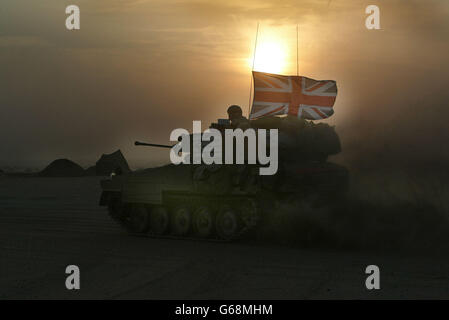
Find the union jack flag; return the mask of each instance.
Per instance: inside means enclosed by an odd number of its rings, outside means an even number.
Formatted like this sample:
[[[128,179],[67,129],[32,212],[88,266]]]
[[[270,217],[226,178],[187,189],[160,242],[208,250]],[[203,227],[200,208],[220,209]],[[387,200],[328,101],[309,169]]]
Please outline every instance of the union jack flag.
[[[267,116],[288,114],[302,118],[312,120],[324,119],[329,117],[334,113],[333,108],[337,94],[337,86],[335,81],[331,80],[325,80],[319,81],[301,76],[286,76],[253,71],[254,85],[254,95],[252,107],[250,115],[250,119],[256,119]]]

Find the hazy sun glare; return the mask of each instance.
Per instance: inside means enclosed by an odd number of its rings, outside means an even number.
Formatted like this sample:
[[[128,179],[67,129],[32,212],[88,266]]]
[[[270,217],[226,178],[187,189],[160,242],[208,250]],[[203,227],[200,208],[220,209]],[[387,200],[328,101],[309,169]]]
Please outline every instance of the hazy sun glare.
[[[256,49],[254,66],[254,70],[257,71],[272,73],[281,73],[285,70],[286,60],[286,51],[282,44],[277,42],[263,42],[258,44]],[[253,63],[253,57],[250,60],[251,67]]]

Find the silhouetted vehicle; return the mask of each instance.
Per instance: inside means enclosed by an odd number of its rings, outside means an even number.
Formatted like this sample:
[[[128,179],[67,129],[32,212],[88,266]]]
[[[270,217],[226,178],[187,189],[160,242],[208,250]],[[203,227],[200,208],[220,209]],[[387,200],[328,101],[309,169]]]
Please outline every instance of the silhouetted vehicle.
[[[346,168],[327,161],[328,156],[340,152],[340,141],[333,128],[325,124],[315,124],[297,118],[272,118],[251,121],[252,128],[279,128],[279,167],[277,173],[271,176],[260,176],[258,164],[229,165],[183,164],[176,165],[172,164],[121,175],[112,175],[110,179],[101,181],[102,191],[100,205],[106,206],[112,218],[127,229],[134,233],[147,233],[153,235],[230,240],[238,238],[253,228],[267,215],[276,214],[276,207],[281,202],[303,200],[309,201],[314,205],[328,205],[345,195],[348,185],[348,172]],[[221,130],[225,130],[228,126],[219,122],[210,126]],[[167,148],[173,146],[140,143],[135,144]]]

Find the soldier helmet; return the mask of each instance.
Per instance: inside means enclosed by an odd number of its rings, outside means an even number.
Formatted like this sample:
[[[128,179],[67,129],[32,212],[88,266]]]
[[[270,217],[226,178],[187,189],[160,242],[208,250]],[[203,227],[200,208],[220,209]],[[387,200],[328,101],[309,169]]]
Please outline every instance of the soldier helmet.
[[[242,110],[240,106],[236,105],[231,105],[227,110],[228,115],[230,119],[232,119],[242,117]]]

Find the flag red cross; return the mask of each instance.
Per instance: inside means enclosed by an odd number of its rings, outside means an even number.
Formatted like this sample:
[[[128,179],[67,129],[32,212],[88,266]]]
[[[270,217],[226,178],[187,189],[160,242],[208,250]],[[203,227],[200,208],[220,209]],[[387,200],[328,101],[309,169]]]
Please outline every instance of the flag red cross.
[[[308,93],[318,89],[327,83],[323,81],[317,83],[313,86],[304,90],[303,91],[302,85],[303,81],[301,76],[290,76],[291,84],[292,84],[291,91],[256,91],[254,99],[260,101],[278,103],[289,103],[288,114],[294,115],[298,115],[298,112],[300,105],[316,106],[332,106],[336,100],[336,96],[322,96],[307,94]],[[315,112],[324,118],[328,117],[321,112],[318,108],[312,108]],[[279,87],[276,83],[268,81],[265,77],[264,81],[270,82],[274,87]]]

